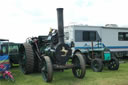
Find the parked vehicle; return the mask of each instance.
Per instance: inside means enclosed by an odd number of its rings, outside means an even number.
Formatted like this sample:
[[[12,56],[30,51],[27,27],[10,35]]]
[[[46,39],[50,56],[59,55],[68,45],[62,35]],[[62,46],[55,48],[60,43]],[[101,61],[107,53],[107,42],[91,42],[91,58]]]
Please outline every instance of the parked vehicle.
[[[38,70],[39,69],[41,71],[43,79],[47,82],[51,82],[53,78],[53,71],[55,70],[59,70],[72,69],[72,71],[75,77],[80,78],[80,79],[84,78],[86,70],[85,66],[85,62],[82,55],[80,53],[76,53],[71,60],[72,52],[71,47],[68,46],[70,45],[65,44],[64,40],[63,21],[63,8],[59,8],[57,9],[58,19],[58,30],[51,29],[48,35],[49,36],[41,36],[29,38],[26,41],[20,48],[20,55],[21,53],[20,61],[20,65],[21,69],[24,74],[28,74]],[[72,63],[69,64],[69,59]]]
[[[3,46],[7,47],[8,45],[8,53],[9,57],[10,65],[13,66],[13,64],[19,64],[19,59],[20,53],[19,52],[19,48],[21,44],[22,43],[17,43],[9,42],[5,42],[4,41]]]
[[[100,72],[102,71],[104,65],[107,65],[108,69],[113,70],[118,70],[119,66],[119,62],[116,55],[113,54],[113,49],[111,49],[107,46],[106,45],[110,44],[110,43],[107,42],[111,42],[111,44],[111,45],[115,45],[117,43],[110,40],[112,37],[110,37],[110,35],[108,29],[112,30],[115,28],[104,27],[88,26],[70,25],[72,26],[68,26],[64,28],[65,36],[65,42],[71,46],[72,48],[72,53],[73,55],[79,52],[80,53],[82,53],[85,58],[86,63],[92,67],[93,71]],[[105,35],[104,35],[105,33],[106,32],[108,33]],[[109,34],[107,37],[106,35],[108,34]]]
[[[128,28],[126,27],[118,27],[117,25],[109,24],[111,25],[101,26],[96,26],[80,25],[74,25],[66,26],[64,29],[66,34],[65,37],[67,43],[71,43],[71,41],[74,41],[75,45],[75,48],[86,48],[91,47],[91,41],[93,41],[94,47],[95,48],[97,48],[97,42],[101,42],[102,43],[108,48],[109,48],[113,56],[119,57],[128,56]]]

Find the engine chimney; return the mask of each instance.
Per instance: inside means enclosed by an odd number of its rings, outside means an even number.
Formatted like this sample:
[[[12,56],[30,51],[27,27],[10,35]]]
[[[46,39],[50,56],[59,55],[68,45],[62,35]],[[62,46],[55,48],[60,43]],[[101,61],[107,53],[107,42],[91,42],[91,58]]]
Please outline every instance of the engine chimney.
[[[63,18],[63,8],[57,8],[57,12],[58,22],[58,33],[59,43],[64,43],[64,31]]]

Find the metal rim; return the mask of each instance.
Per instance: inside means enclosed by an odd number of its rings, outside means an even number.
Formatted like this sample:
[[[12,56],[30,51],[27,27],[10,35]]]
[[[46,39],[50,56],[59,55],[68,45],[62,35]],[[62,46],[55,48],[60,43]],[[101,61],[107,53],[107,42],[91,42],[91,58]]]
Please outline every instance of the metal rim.
[[[99,69],[100,67],[99,63],[95,60],[94,62],[93,60],[93,66],[95,69]]]
[[[43,60],[41,71],[43,79],[46,81],[47,81],[48,77],[48,73],[47,64],[45,60]]]
[[[117,67],[117,65],[116,61],[112,59],[110,63],[109,64],[110,68],[113,69]]]
[[[109,61],[108,65],[108,69],[111,70],[118,70],[119,68],[119,60],[115,57],[111,57],[113,58]]]
[[[52,63],[49,57],[48,56],[44,56],[41,64],[41,73],[44,81],[49,82],[51,82],[53,77],[53,70]]]
[[[91,68],[92,68],[94,72],[101,72],[103,69],[103,64],[102,59],[95,58],[97,59],[93,59],[91,62]]]
[[[72,68],[75,76],[77,77],[81,77],[82,71],[80,64],[80,63],[79,59],[75,56],[75,58],[74,58],[72,63],[76,66]]]

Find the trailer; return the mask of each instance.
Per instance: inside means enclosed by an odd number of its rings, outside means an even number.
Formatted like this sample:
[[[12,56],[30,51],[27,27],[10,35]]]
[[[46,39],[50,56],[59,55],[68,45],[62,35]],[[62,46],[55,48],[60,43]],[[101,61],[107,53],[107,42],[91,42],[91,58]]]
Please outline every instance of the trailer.
[[[93,42],[93,48],[98,48],[98,44],[100,43],[100,46],[103,47],[105,46],[110,49],[110,50],[112,54],[112,56],[121,57],[128,56],[128,28],[126,27],[119,27],[116,25],[112,26],[114,25],[99,26],[95,26],[81,25],[69,25],[71,26],[67,26],[64,28],[65,34],[65,42],[71,45],[72,41],[75,46],[73,49],[74,51],[74,54],[77,49],[82,49],[80,50],[84,49],[85,52],[85,48],[87,52],[89,50],[87,49],[92,49],[92,40]]]

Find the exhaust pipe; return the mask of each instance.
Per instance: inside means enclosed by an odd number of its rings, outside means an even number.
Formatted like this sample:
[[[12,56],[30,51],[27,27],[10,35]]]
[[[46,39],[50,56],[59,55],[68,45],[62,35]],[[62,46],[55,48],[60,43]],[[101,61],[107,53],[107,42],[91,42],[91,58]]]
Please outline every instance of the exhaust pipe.
[[[58,22],[58,34],[59,42],[60,44],[64,43],[64,31],[63,18],[63,8],[57,8],[57,12]]]

